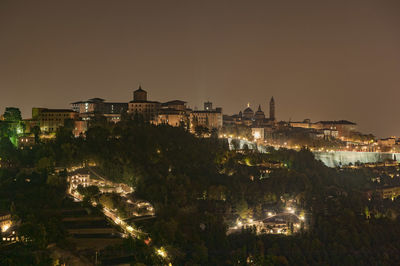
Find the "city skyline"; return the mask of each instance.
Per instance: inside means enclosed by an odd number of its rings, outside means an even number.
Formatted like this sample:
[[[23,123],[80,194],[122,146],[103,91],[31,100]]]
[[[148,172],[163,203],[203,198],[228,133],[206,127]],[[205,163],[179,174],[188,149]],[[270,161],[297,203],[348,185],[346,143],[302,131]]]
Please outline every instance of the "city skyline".
[[[0,100],[1,111],[8,106],[20,107],[24,117],[30,117],[31,107],[68,108],[71,102],[96,97],[104,98],[110,101],[130,101],[132,92],[140,83],[152,99],[163,101],[178,99],[187,101],[189,106],[201,108],[203,102],[209,100],[222,107],[225,114],[232,114],[244,109],[249,101],[254,111],[260,103],[263,111],[267,113],[270,96],[275,96],[277,119],[297,121],[309,118],[313,121],[346,119],[358,124],[360,131],[381,137],[400,136],[400,119],[396,114],[396,100],[400,95],[398,88],[400,63],[398,25],[399,2],[382,3],[363,1],[326,3],[320,4],[316,1],[281,3],[254,2],[254,6],[237,2],[225,2],[179,3],[173,0],[167,3],[151,2],[142,3],[134,2],[119,3],[111,6],[98,0],[94,6],[91,1],[76,3],[27,2],[22,5],[12,1],[3,1],[0,10],[0,31],[4,40],[0,45],[0,86],[2,93]]]

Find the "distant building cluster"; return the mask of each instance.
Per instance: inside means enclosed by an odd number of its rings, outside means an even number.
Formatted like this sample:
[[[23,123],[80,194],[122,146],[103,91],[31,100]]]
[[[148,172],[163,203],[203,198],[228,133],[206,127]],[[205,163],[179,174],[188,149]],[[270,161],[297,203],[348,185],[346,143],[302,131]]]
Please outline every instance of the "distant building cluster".
[[[91,177],[92,174],[88,170],[84,169],[78,169],[69,174],[67,180],[69,184],[68,191],[71,194],[73,194],[73,191],[77,189],[79,185],[85,188],[85,187],[94,186],[98,187],[100,192],[105,193],[113,193],[124,194],[124,195],[132,193],[133,189],[127,185],[122,183],[115,183],[106,179],[96,178]]]
[[[273,96],[269,103],[269,117],[266,117],[264,112],[262,110],[260,105],[255,113],[251,108],[249,103],[243,111],[239,111],[239,113],[231,116],[225,115],[224,118],[224,124],[228,125],[229,124],[243,125],[251,127],[267,127],[271,128],[276,126],[275,107],[275,102]]]
[[[155,101],[149,101],[147,98],[147,92],[140,87],[133,94],[133,100],[128,103],[128,115],[135,116],[140,116],[145,120],[157,125],[162,124],[167,124],[173,126],[181,126],[190,128],[192,131],[197,126],[202,126],[209,129],[222,127],[222,108],[212,109],[212,103],[208,102],[204,104],[204,110],[193,110],[187,107],[186,102],[181,100],[174,100],[162,103]]]
[[[98,121],[102,122],[106,121],[116,123],[126,119],[137,119],[157,125],[165,124],[176,127],[183,127],[193,132],[203,132],[209,133],[214,129],[220,130],[220,135],[241,138],[250,138],[258,142],[265,142],[272,145],[292,147],[286,144],[289,139],[293,140],[291,145],[297,145],[295,141],[306,143],[319,143],[341,141],[348,150],[396,152],[400,152],[400,140],[394,137],[382,139],[376,141],[373,135],[364,135],[357,131],[357,124],[346,120],[325,121],[311,122],[310,118],[302,121],[278,121],[276,114],[276,103],[273,96],[266,103],[269,113],[265,113],[262,108],[262,102],[254,111],[249,104],[237,113],[232,115],[223,114],[222,107],[214,107],[212,102],[207,101],[200,110],[189,108],[184,100],[172,100],[164,102],[149,99],[147,91],[140,87],[133,91],[132,100],[124,102],[109,102],[101,98],[93,98],[70,103],[70,109],[54,109],[38,107],[32,108],[32,118],[17,121],[12,119],[12,113],[19,112],[18,108],[9,107],[9,111],[0,117],[0,122],[11,125],[15,130],[17,138],[17,144],[21,149],[28,148],[35,144],[39,131],[41,139],[52,138],[60,127],[66,127],[72,130],[75,137],[83,136],[88,129],[90,123]],[[2,166],[8,162],[0,162]]]
[[[400,152],[400,139],[395,137],[391,137],[387,138],[379,139],[377,142],[377,144],[380,150],[386,152]]]
[[[357,128],[355,123],[346,120],[332,121],[321,121],[313,123],[308,119],[306,119],[302,122],[289,122],[290,127],[306,128],[318,130],[325,136],[331,136],[337,138],[349,138],[352,132],[355,132]]]
[[[108,102],[100,98],[94,98],[71,103],[71,109],[58,109],[40,108],[36,107],[32,108],[32,119],[25,119],[25,132],[32,134],[20,137],[18,145],[22,148],[33,145],[35,141],[32,135],[37,127],[43,135],[50,135],[56,132],[58,128],[67,126],[73,128],[73,134],[77,137],[85,133],[88,128],[88,123],[93,120],[100,117],[105,118],[107,121],[116,123],[120,121],[124,118],[140,119],[157,125],[166,124],[173,126],[182,126],[191,129],[193,132],[197,126],[201,126],[210,130],[214,128],[221,128],[223,124],[222,108],[213,108],[211,102],[205,102],[203,110],[193,110],[187,107],[187,102],[180,100],[174,100],[162,103],[163,102],[149,100],[146,91],[140,87],[133,92],[133,99],[128,102]]]
[[[310,119],[306,119],[301,122],[296,122],[290,121],[284,125],[297,131],[301,130],[308,133],[308,136],[313,139],[336,140],[334,139],[340,140],[346,142],[350,145],[356,144],[365,143],[369,145],[369,140],[356,140],[355,136],[362,134],[357,131],[357,125],[354,123],[346,120],[324,121],[313,122],[312,123]]]
[[[257,111],[254,112],[249,103],[246,108],[238,113],[230,116],[224,114],[224,126],[230,126],[234,125],[239,126],[245,126],[251,128],[251,133],[254,139],[258,141],[264,141],[272,138],[272,135],[276,135],[278,140],[280,137],[284,138],[288,133],[297,134],[295,133],[306,135],[313,139],[333,139],[348,140],[356,130],[356,124],[345,120],[333,121],[321,121],[312,123],[308,118],[301,122],[293,122],[277,121],[276,114],[276,106],[274,97],[271,97],[269,104],[269,116],[267,117],[259,104]]]

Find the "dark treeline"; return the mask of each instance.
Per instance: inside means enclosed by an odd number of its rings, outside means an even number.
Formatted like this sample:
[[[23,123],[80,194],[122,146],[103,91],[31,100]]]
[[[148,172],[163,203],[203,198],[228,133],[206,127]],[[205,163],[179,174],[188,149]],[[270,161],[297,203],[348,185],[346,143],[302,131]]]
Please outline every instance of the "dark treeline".
[[[384,201],[375,196],[369,201],[363,191],[373,188],[370,172],[359,170],[340,170],[328,168],[314,158],[313,154],[305,148],[298,152],[291,150],[271,150],[264,154],[248,150],[239,153],[228,149],[228,143],[212,134],[210,138],[197,138],[182,127],[158,126],[147,124],[137,119],[123,121],[117,124],[110,124],[100,118],[93,121],[85,137],[74,138],[68,126],[59,129],[54,140],[38,143],[30,149],[18,150],[6,137],[0,140],[0,156],[10,167],[0,169],[0,201],[2,210],[11,210],[15,220],[21,221],[21,233],[33,241],[10,248],[0,256],[1,264],[8,265],[24,260],[35,263],[51,264],[51,260],[46,252],[47,244],[54,243],[64,248],[70,248],[65,241],[65,231],[62,227],[56,209],[65,206],[66,172],[54,174],[55,167],[63,168],[88,162],[95,162],[99,173],[114,181],[123,182],[135,188],[134,197],[150,201],[155,207],[157,219],[136,224],[150,235],[151,246],[144,244],[142,240],[127,239],[122,246],[108,248],[102,252],[104,257],[115,255],[130,256],[133,263],[157,264],[162,262],[154,256],[153,247],[163,247],[168,255],[168,260],[177,265],[322,265],[353,265],[357,263],[369,265],[400,264],[400,234],[397,201]],[[226,234],[228,226],[238,217],[253,217],[260,219],[264,217],[266,209],[278,207],[291,198],[306,214],[310,229],[290,236],[276,235],[256,235],[250,228],[231,235]],[[270,164],[278,165],[266,175],[259,174],[262,168]]]

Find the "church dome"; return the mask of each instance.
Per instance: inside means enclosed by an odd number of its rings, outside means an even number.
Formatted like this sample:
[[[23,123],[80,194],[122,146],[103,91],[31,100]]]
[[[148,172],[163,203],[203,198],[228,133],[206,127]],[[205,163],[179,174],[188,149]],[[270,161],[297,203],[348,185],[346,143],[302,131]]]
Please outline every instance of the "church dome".
[[[251,110],[250,105],[248,105],[248,106],[243,112],[243,117],[245,118],[252,119],[254,115],[254,113],[252,109]]]
[[[246,114],[252,113],[253,114],[254,113],[252,109],[249,107],[247,107],[244,111],[243,113]]]

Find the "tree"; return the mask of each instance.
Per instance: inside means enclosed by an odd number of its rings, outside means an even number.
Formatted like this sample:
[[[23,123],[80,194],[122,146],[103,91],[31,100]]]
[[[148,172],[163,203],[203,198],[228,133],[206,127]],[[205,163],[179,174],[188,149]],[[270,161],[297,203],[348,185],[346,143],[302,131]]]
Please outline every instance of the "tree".
[[[236,139],[232,139],[231,142],[231,144],[234,150],[239,150],[240,148],[240,141]]]
[[[201,125],[199,125],[195,127],[195,132],[198,137],[204,136],[204,135],[209,133],[209,129],[208,128]]]
[[[46,230],[43,224],[34,224],[33,222],[29,221],[25,223],[24,223],[19,227],[19,231],[20,235],[25,237],[28,241],[31,240],[33,245],[42,248],[46,247],[47,243],[46,234]]]
[[[98,187],[93,185],[92,186],[84,187],[82,185],[78,185],[77,189],[78,193],[79,193],[85,197],[89,197],[87,198],[91,200],[95,197],[100,194],[100,191]],[[103,198],[103,203],[106,202],[105,198]],[[108,204],[107,202],[106,204]]]
[[[99,200],[102,205],[109,209],[116,209],[117,207],[117,205],[114,196],[113,198],[113,194],[106,193],[101,195]]]
[[[242,219],[244,219],[248,218],[249,212],[248,204],[247,201],[243,198],[242,197],[236,205],[237,212]]]
[[[15,146],[13,146],[13,145],[9,138],[3,137],[4,138],[0,138],[0,158],[7,160],[15,160],[17,155],[16,152],[17,152]]]
[[[36,145],[38,142],[39,144],[40,138],[39,139],[41,132],[41,131],[40,127],[36,125],[37,126],[34,126],[31,130],[31,131],[34,135]]]
[[[64,122],[64,128],[65,128],[70,131],[73,131],[75,127],[75,121],[73,119],[69,118],[67,119],[65,119]]]
[[[49,174],[47,178],[47,182],[46,182],[48,185],[61,187],[66,185],[66,180],[63,178],[56,174]]]
[[[23,120],[22,119],[21,113],[19,109],[20,108],[13,107],[6,107],[5,111],[3,116],[5,121],[16,122]]]
[[[218,139],[218,129],[217,128],[213,128],[211,131],[211,136],[210,137],[214,139]]]
[[[37,162],[36,167],[37,169],[42,172],[49,172],[54,166],[54,160],[50,157],[43,157]]]

